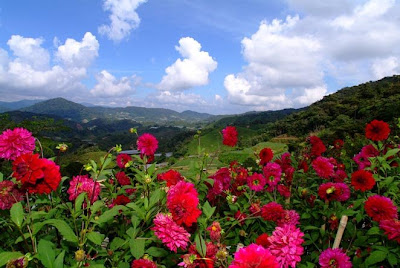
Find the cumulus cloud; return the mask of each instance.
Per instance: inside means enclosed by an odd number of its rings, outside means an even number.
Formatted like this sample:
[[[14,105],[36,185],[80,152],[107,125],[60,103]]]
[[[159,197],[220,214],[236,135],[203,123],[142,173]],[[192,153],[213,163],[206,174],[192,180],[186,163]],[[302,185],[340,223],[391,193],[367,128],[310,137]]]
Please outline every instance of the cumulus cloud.
[[[118,79],[114,76],[105,70],[103,70],[96,76],[97,84],[90,91],[91,94],[96,97],[117,97],[125,95],[128,93],[133,93],[134,89],[135,77],[123,77]]]
[[[242,72],[235,74],[230,74],[225,77],[224,85],[230,101],[235,104],[276,109],[292,106],[296,107],[304,106],[320,99],[328,92],[325,80],[332,80],[349,85],[399,73],[400,44],[400,4],[393,0],[349,1],[345,0],[331,1],[318,1],[292,0],[287,0],[288,4],[291,9],[301,13],[301,15],[289,16],[283,21],[276,19],[270,22],[263,21],[255,34],[242,40],[242,54],[247,63],[243,68]]]
[[[209,74],[217,68],[217,62],[208,54],[210,53],[201,50],[201,43],[190,37],[186,37],[179,40],[179,45],[174,48],[180,53],[183,58],[183,60],[179,58],[170,66],[165,69],[166,75],[164,75],[161,82],[157,86],[158,89],[168,91],[176,91],[188,89],[197,86],[202,86],[208,84],[209,80]]]
[[[0,49],[0,91],[5,94],[10,98],[14,96],[35,97],[45,97],[67,96],[70,94],[84,91],[87,88],[80,82],[87,76],[87,67],[94,61],[98,54],[99,45],[95,37],[90,33],[86,33],[81,42],[68,38],[64,45],[59,46],[54,54],[54,58],[59,63],[51,66],[51,59],[49,51],[42,47],[44,40],[40,38],[29,38],[13,34],[7,43],[12,56],[4,49]]]
[[[112,14],[109,15],[110,23],[109,25],[101,25],[98,29],[99,33],[106,36],[111,40],[118,42],[130,35],[131,30],[136,28],[139,26],[140,20],[138,13],[136,11],[140,4],[144,3],[148,0],[104,0],[103,7],[104,11],[108,11]]]

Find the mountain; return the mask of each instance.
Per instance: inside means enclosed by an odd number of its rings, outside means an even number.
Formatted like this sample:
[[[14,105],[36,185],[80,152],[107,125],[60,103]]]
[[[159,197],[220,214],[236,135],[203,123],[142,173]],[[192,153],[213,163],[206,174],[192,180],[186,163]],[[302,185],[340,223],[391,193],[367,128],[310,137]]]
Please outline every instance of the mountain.
[[[207,119],[211,120],[214,116],[210,114],[187,111],[180,113],[169,109],[159,108],[148,108],[131,106],[123,108],[119,107],[115,108],[98,106],[89,107],[61,98],[56,98],[41,102],[40,102],[28,107],[20,109],[22,111],[31,112],[41,114],[55,115],[67,119],[79,122],[87,122],[99,118],[115,120],[133,120],[142,123],[173,124],[190,124],[199,122]]]
[[[0,113],[7,111],[16,110],[30,106],[42,101],[43,100],[20,100],[22,101],[8,102],[0,101]]]

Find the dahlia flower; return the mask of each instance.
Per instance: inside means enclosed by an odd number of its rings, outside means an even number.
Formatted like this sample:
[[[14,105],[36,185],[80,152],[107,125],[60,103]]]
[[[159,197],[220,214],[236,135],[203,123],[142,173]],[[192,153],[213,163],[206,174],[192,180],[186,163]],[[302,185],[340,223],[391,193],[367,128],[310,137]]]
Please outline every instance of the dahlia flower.
[[[363,192],[370,190],[374,187],[375,183],[376,183],[372,173],[368,171],[363,170],[359,170],[354,172],[351,176],[351,184],[354,188],[355,190],[359,190]]]
[[[153,262],[147,259],[137,259],[139,260],[134,260],[131,265],[131,268],[157,268],[157,265]]]
[[[389,240],[394,240],[398,242],[400,245],[400,221],[396,219],[392,219],[390,220],[382,220],[379,225],[381,229],[383,229]]]
[[[223,144],[228,146],[233,147],[235,146],[238,140],[238,134],[235,126],[227,126],[226,128],[222,130],[223,138]]]
[[[301,238],[305,235],[300,230],[300,229],[293,225],[286,224],[281,227],[276,227],[272,234],[268,239],[271,244],[269,247],[270,251],[276,258],[281,267],[285,268],[290,267],[294,268],[299,261],[301,261],[301,255],[303,254],[304,250],[301,244],[305,241]]]
[[[365,203],[365,210],[368,215],[375,221],[379,222],[382,220],[387,220],[396,219],[398,218],[397,211],[397,207],[393,204],[392,200],[386,197],[378,195],[374,195],[369,197]]]
[[[131,155],[130,157],[128,154],[118,154],[116,158],[116,160],[118,167],[122,169],[126,168],[130,161],[132,161]]]
[[[276,163],[268,163],[264,166],[263,171],[263,173],[267,181],[268,185],[274,188],[276,188],[275,187],[281,179],[282,170],[281,169],[280,165],[279,165]]]
[[[158,147],[158,142],[156,138],[152,135],[148,133],[145,133],[139,137],[137,141],[137,147],[139,151],[140,151],[142,155],[151,156],[153,156],[156,151]]]
[[[311,156],[315,157],[320,156],[326,151],[326,148],[322,141],[319,137],[315,136],[310,136],[308,139],[308,140],[311,145]]]
[[[286,198],[290,197],[291,193],[289,188],[287,186],[283,185],[278,185],[277,188],[279,194]]]
[[[259,268],[276,268],[280,267],[275,257],[271,253],[268,249],[266,249],[262,246],[254,244],[250,244],[249,246],[241,248],[240,250],[235,253],[233,262],[230,264],[229,268],[246,268],[250,267]]]
[[[10,160],[14,160],[18,157],[24,154],[28,153],[32,153],[35,148],[35,139],[32,135],[32,133],[27,130],[23,128],[16,128],[12,130],[8,129],[3,132],[0,136],[0,158],[2,158]]]
[[[285,216],[285,212],[282,206],[282,205],[279,204],[275,202],[270,202],[262,207],[261,210],[261,214],[263,219],[268,221],[272,221],[276,222],[280,219]]]
[[[278,219],[277,221],[277,225],[281,227],[286,224],[292,225],[296,226],[295,225],[299,224],[300,217],[298,213],[294,210],[286,210],[284,211],[284,215],[283,217]]]
[[[178,182],[183,180],[184,179],[182,175],[177,171],[171,169],[163,173],[157,175],[158,180],[162,180],[166,181],[167,185],[167,187],[170,187],[176,185]]]
[[[171,216],[159,213],[158,213],[153,221],[155,226],[150,230],[153,230],[155,235],[172,251],[177,252],[177,248],[186,249],[188,244],[190,235],[185,229],[174,222]]]
[[[206,230],[210,232],[210,237],[212,241],[214,241],[219,242],[219,241],[221,237],[221,233],[222,229],[219,222],[214,221],[211,226],[209,226]]]
[[[323,157],[319,156],[312,162],[312,166],[316,172],[318,176],[325,179],[329,179],[330,176],[333,175],[334,171],[334,165],[330,162],[328,158]]]
[[[259,154],[260,161],[260,165],[263,166],[269,162],[273,159],[273,151],[269,148],[265,148],[261,150]]]
[[[173,220],[180,225],[184,224],[185,226],[190,227],[193,223],[197,222],[197,218],[202,214],[198,207],[199,202],[197,190],[195,189],[194,184],[183,181],[180,181],[168,191],[167,198],[167,209],[171,212]]]
[[[263,190],[266,183],[266,180],[263,175],[257,173],[253,173],[253,175],[248,177],[247,179],[247,183],[250,189],[257,192]]]
[[[0,210],[3,210],[10,209],[14,203],[16,203],[22,200],[23,198],[23,193],[16,187],[17,185],[13,183],[14,182],[7,180],[3,180],[5,181],[0,182]]]
[[[79,176],[74,176],[72,180],[70,182],[70,186],[67,192],[69,195],[69,200],[71,201],[76,199],[81,193],[85,192],[87,193],[87,197],[90,198],[91,202],[92,203],[97,200],[98,196],[100,193],[100,184],[92,179],[87,176],[89,175],[77,175]]]
[[[265,247],[263,248],[268,248],[270,244],[269,239],[268,241],[269,235],[266,233],[264,233],[260,235],[256,238],[256,244]]]
[[[321,199],[330,201],[334,201],[334,200],[342,202],[342,201],[346,201],[350,196],[350,190],[348,186],[344,183],[335,183],[330,182],[322,184],[321,184],[318,190],[318,193]]]
[[[386,122],[377,120],[373,120],[368,124],[367,125],[365,129],[366,134],[366,138],[367,138],[374,141],[379,141],[386,140],[390,134],[390,130],[389,126]]]
[[[338,248],[334,249],[328,248],[322,252],[319,258],[319,263],[321,266],[321,268],[350,268],[352,267],[352,263],[350,262],[350,258],[343,251],[343,250]]]
[[[131,183],[130,179],[126,174],[126,173],[122,171],[115,173],[115,176],[118,182],[121,186],[130,185],[131,185]]]

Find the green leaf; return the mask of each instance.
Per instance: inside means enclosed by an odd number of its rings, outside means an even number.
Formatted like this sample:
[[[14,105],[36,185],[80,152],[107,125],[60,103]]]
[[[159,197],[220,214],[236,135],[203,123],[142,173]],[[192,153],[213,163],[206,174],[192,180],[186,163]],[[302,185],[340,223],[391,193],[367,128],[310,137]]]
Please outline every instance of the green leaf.
[[[4,175],[2,174],[4,173],[0,172],[0,182],[4,181],[3,180]]]
[[[118,268],[130,268],[130,267],[129,263],[125,262],[121,262],[118,264]]]
[[[151,195],[149,205],[150,208],[156,204],[160,199],[161,198],[162,190],[160,189],[158,189],[154,191]]]
[[[81,193],[76,199],[75,202],[75,216],[79,215],[79,214],[82,210],[82,204],[85,198],[86,194],[86,192]]]
[[[398,264],[398,260],[396,255],[391,253],[388,256],[388,260],[391,266],[394,267]]]
[[[150,247],[150,248],[146,250],[146,253],[153,257],[164,257],[168,255],[168,251],[164,250],[166,249],[155,247]]]
[[[365,261],[365,263],[367,266],[375,264],[381,262],[386,259],[387,253],[382,251],[375,251],[370,254],[370,255]]]
[[[94,201],[93,205],[91,205],[90,209],[92,214],[95,214],[100,208],[104,207],[104,205],[103,201],[99,200],[95,202]]]
[[[113,251],[114,251],[122,246],[125,242],[125,240],[119,237],[115,237],[111,243],[110,245],[110,249]]]
[[[367,231],[367,235],[371,235],[380,234],[380,229],[377,227],[373,227],[371,228]]]
[[[20,202],[13,204],[13,205],[10,210],[11,218],[12,221],[20,228],[21,228],[24,216],[24,213],[23,208],[21,202]]]
[[[11,260],[16,259],[23,256],[23,254],[19,252],[1,252],[0,255],[0,266],[7,264],[7,262]]]
[[[48,268],[52,268],[55,261],[55,253],[53,248],[54,244],[44,239],[42,239],[39,241],[38,248],[38,259],[40,260],[44,267]]]
[[[106,223],[107,222],[113,220],[114,217],[119,214],[119,210],[125,210],[125,207],[121,205],[116,205],[118,206],[115,206],[111,209],[103,213],[98,219],[95,223],[100,224]]]
[[[53,219],[51,219],[44,222],[47,224],[54,226],[61,234],[64,238],[66,240],[73,243],[78,243],[78,239],[74,232],[73,232],[71,228],[65,221],[61,220]]]
[[[144,254],[145,244],[145,240],[143,239],[131,239],[129,243],[130,247],[131,254],[137,259],[141,258]]]
[[[203,206],[203,211],[207,218],[207,219],[211,218],[211,217],[215,211],[216,207],[211,207],[208,201],[206,201]]]
[[[105,235],[98,232],[88,232],[90,233],[86,233],[88,234],[86,235],[88,239],[92,242],[97,245],[101,245],[102,241],[103,242]]]
[[[392,149],[388,151],[387,152],[384,157],[386,159],[398,153],[400,150],[399,148],[394,148],[396,149]]]
[[[200,233],[196,235],[195,240],[196,245],[196,249],[201,256],[204,257],[205,257],[206,253],[206,246],[205,242],[203,238],[200,234]]]
[[[64,249],[61,253],[61,254],[58,255],[54,263],[54,268],[63,268],[64,266],[64,259],[65,253]]]

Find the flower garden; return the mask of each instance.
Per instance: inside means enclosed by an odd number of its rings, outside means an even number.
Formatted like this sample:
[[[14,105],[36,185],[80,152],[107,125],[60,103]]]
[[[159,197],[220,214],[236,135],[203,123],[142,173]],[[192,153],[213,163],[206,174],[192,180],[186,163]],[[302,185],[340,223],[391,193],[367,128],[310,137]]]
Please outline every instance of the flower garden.
[[[0,157],[12,165],[12,174],[0,174],[0,267],[162,267],[337,267],[398,267],[400,263],[400,224],[397,206],[400,202],[400,150],[395,137],[391,137],[389,125],[382,121],[374,120],[365,126],[364,144],[356,155],[347,155],[342,139],[328,145],[315,135],[306,139],[304,148],[298,153],[275,155],[269,147],[256,152],[258,167],[249,168],[236,161],[210,175],[205,168],[212,159],[206,154],[200,156],[203,165],[197,169],[197,177],[185,177],[175,170],[159,170],[153,162],[158,143],[156,137],[146,133],[138,137],[137,148],[141,154],[137,156],[120,154],[121,146],[115,146],[98,162],[89,159],[79,174],[70,178],[60,175],[59,159],[67,148],[61,144],[59,156],[49,159],[43,158],[39,141],[25,128],[6,129],[0,136]],[[239,139],[235,127],[229,126],[222,130],[222,144],[234,147]]]

